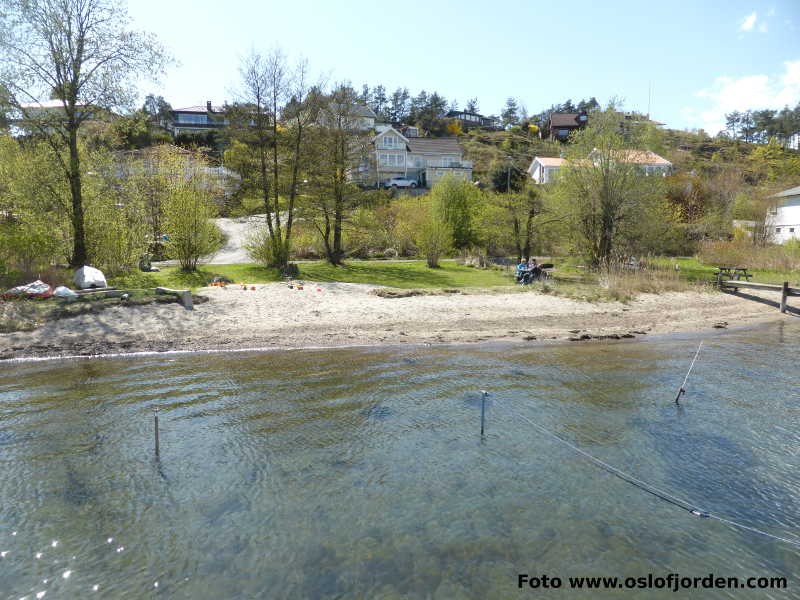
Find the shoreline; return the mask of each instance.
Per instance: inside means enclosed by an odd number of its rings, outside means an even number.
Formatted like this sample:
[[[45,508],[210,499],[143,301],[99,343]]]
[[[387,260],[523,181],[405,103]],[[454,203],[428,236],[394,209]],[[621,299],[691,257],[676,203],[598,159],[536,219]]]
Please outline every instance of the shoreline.
[[[227,348],[219,347],[154,350],[135,350],[128,352],[119,352],[72,354],[49,354],[38,356],[23,356],[0,359],[0,364],[20,364],[67,360],[116,358],[121,359],[194,355],[264,353],[297,351],[299,352],[344,349],[397,349],[441,347],[459,348],[481,344],[492,345],[560,346],[577,342],[604,343],[632,343],[648,341],[660,342],[681,339],[695,339],[704,333],[708,336],[721,336],[727,333],[749,331],[775,323],[780,320],[766,319],[746,324],[722,329],[674,331],[665,333],[634,335],[629,338],[613,338],[601,336],[575,340],[563,338],[540,339],[528,341],[510,337],[472,341],[453,341],[434,344],[426,342],[374,343],[358,343],[321,346],[317,345],[303,346],[263,346]]]
[[[288,290],[284,284],[263,284],[255,292],[229,288],[208,288],[201,291],[211,299],[190,312],[175,304],[111,308],[99,313],[48,322],[34,331],[0,334],[0,362],[128,355],[265,351],[300,349],[307,350],[352,347],[471,344],[481,342],[522,342],[529,343],[610,340],[632,340],[664,334],[697,333],[719,329],[736,329],[788,318],[773,307],[729,294],[714,292],[672,292],[658,295],[644,294],[629,303],[579,301],[538,293],[427,295],[384,299],[371,292],[375,285],[310,283],[308,291]]]

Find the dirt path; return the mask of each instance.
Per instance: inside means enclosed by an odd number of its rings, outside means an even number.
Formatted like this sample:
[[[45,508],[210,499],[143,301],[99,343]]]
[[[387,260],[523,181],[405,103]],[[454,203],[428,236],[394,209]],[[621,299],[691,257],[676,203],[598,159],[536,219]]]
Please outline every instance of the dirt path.
[[[402,298],[383,298],[369,292],[374,286],[341,283],[307,284],[302,291],[287,288],[284,283],[258,285],[256,290],[210,288],[200,291],[211,300],[188,311],[176,304],[112,308],[100,313],[50,322],[35,331],[0,335],[0,358],[180,349],[185,350],[273,347],[335,346],[352,344],[473,342],[485,340],[525,340],[592,339],[600,337],[634,337],[645,334],[708,330],[716,326],[736,326],[796,317],[780,314],[776,308],[729,294],[690,292],[644,295],[629,304],[584,302],[535,293],[418,296]]]

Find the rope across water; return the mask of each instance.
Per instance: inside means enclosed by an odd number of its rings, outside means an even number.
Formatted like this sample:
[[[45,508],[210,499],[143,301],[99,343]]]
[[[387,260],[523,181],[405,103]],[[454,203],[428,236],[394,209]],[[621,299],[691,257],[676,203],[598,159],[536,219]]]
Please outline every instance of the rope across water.
[[[666,502],[685,510],[695,516],[717,520],[733,527],[745,530],[783,542],[791,545],[800,548],[800,540],[795,540],[775,535],[757,528],[734,521],[706,511],[686,500],[679,498],[609,464],[542,426],[516,411],[512,411],[506,407],[508,412],[521,419],[551,438],[563,444],[605,470],[626,482]]]

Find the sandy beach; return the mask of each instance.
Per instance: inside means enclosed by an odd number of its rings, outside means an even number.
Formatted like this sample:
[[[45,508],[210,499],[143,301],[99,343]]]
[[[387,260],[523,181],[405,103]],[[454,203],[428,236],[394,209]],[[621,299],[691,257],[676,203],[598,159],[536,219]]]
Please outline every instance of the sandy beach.
[[[258,285],[255,291],[235,287],[202,289],[199,293],[211,299],[189,311],[177,304],[161,304],[133,307],[113,307],[101,312],[46,323],[35,331],[0,334],[0,359],[34,356],[89,355],[120,352],[278,347],[285,348],[363,344],[428,343],[465,343],[489,340],[581,340],[637,337],[641,335],[709,330],[715,327],[739,326],[796,317],[781,315],[774,306],[724,293],[690,292],[643,295],[628,304],[584,302],[537,293],[473,293],[386,298],[376,295],[374,286],[341,283],[307,284],[303,290],[289,289],[284,283]]]

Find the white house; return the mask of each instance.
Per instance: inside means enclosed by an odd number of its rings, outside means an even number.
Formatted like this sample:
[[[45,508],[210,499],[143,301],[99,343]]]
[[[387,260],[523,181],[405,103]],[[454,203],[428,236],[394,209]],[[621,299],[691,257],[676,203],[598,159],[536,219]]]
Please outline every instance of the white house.
[[[390,126],[381,128],[373,140],[373,147],[376,183],[381,184],[394,177],[401,176],[416,180],[421,187],[429,187],[447,174],[470,182],[472,177],[472,162],[463,160],[463,151],[456,137],[447,137],[439,138],[406,136]]]
[[[773,227],[773,239],[779,243],[784,243],[792,239],[800,239],[800,186],[798,186],[770,196],[777,201],[771,209],[768,218],[768,226]]]
[[[672,169],[672,163],[651,151],[627,150],[622,153],[622,162],[635,164],[645,175],[667,175]],[[533,160],[527,171],[536,184],[542,184],[553,183],[556,179],[559,171],[564,165],[566,160],[562,158],[536,157]],[[588,160],[594,161],[591,153]]]
[[[558,172],[565,162],[565,159],[561,158],[540,157],[536,156],[533,160],[527,171],[536,184],[542,184],[554,182]]]

